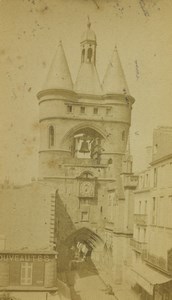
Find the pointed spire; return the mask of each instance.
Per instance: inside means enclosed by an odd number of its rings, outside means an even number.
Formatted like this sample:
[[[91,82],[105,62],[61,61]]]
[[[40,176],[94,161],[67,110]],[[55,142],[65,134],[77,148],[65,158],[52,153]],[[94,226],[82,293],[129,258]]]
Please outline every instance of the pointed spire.
[[[129,92],[125,77],[121,63],[118,53],[117,47],[116,45],[110,62],[107,68],[103,81],[103,88],[105,93],[110,94],[129,94]]]
[[[90,27],[91,27],[91,23],[89,18],[88,16],[87,29],[82,36],[81,45],[81,64],[76,81],[75,86],[75,91],[79,93],[86,94],[96,95],[100,95],[102,94],[102,90],[98,74],[96,68],[96,36],[94,32]]]
[[[81,43],[85,42],[85,41],[89,42],[93,42],[96,43],[96,36],[95,32],[91,29],[91,24],[89,16],[86,18],[88,18],[87,21],[87,30],[85,31],[84,32],[81,38]]]
[[[60,41],[55,55],[52,61],[48,74],[46,81],[43,87],[45,89],[62,89],[71,90],[73,89],[73,85],[71,76],[70,72],[66,58],[62,44],[62,41]]]
[[[87,27],[90,28],[91,26],[91,24],[89,16],[86,18],[88,18]]]

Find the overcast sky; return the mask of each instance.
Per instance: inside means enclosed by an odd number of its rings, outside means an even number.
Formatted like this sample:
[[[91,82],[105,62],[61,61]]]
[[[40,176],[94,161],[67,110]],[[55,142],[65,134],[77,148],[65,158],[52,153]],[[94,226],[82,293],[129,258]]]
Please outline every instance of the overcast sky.
[[[131,148],[134,160],[134,170],[139,170],[144,167],[145,146],[151,145],[153,128],[160,126],[172,126],[172,17],[172,0],[166,0],[96,0],[0,0],[0,68],[1,72],[0,91],[0,115],[1,119],[0,134],[1,139],[0,158],[0,181],[7,176],[12,181],[23,183],[30,181],[31,177],[37,177],[39,140],[38,105],[36,94],[40,91],[47,74],[49,66],[56,50],[59,40],[62,40],[73,80],[75,80],[80,62],[80,38],[86,27],[88,14],[97,37],[97,68],[101,81],[115,45],[117,46],[131,95],[136,99],[132,114],[131,141]]]

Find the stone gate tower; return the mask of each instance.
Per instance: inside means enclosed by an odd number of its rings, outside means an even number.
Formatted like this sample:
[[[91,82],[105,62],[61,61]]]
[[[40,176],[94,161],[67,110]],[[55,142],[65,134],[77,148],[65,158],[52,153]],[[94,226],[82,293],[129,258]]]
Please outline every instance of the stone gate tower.
[[[121,177],[123,160],[125,155],[130,124],[132,106],[134,99],[130,96],[118,53],[116,47],[114,51],[101,85],[96,67],[96,55],[97,47],[96,36],[89,22],[81,40],[81,64],[75,84],[73,83],[63,48],[62,43],[60,42],[50,68],[44,87],[37,95],[40,109],[40,141],[39,164],[39,178],[57,185],[59,199],[67,215],[66,224],[59,228],[62,239],[74,231],[83,228],[87,228],[103,237],[106,247],[113,247],[113,232],[120,233],[125,231],[123,218],[125,209],[123,204],[125,200],[124,191]]]

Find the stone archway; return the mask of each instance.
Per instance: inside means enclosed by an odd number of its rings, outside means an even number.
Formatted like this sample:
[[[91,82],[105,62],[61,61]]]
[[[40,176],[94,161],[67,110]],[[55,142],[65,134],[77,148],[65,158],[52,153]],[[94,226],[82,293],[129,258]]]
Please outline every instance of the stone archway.
[[[82,123],[77,125],[70,129],[64,136],[62,141],[62,145],[61,146],[69,139],[71,139],[76,133],[81,131],[85,129],[93,130],[95,132],[104,139],[106,139],[106,134],[99,126],[95,126],[97,125],[90,123],[92,122],[86,123],[88,122],[84,122]]]
[[[74,127],[70,130],[67,132],[62,141],[61,148],[65,147],[65,148],[70,150],[71,152],[71,159],[76,159],[74,160],[83,159],[89,159],[95,162],[97,162],[97,164],[100,164],[102,151],[104,151],[104,145],[106,138],[104,132],[98,127],[94,125],[86,123],[82,123]]]
[[[80,242],[86,243],[88,246],[90,250],[92,250],[98,245],[99,245],[104,242],[103,241],[101,237],[96,233],[90,229],[86,227],[82,227],[71,234],[66,238],[65,243],[66,245],[71,246],[75,243]]]
[[[92,253],[94,253],[93,257],[94,255],[95,257],[95,253],[97,253],[97,249],[103,249],[104,243],[101,237],[95,232],[86,227],[81,227],[83,228],[78,229],[68,236],[64,242],[67,247],[69,251],[69,256],[70,258],[69,263],[69,267],[70,271],[74,265],[76,268],[83,263],[87,263],[90,267],[91,264],[93,268],[94,263],[92,259]]]

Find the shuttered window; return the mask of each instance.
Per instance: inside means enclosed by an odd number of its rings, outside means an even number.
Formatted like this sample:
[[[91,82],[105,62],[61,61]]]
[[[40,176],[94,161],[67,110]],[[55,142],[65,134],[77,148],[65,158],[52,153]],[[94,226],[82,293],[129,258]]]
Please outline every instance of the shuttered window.
[[[23,262],[22,264],[21,262],[21,285],[32,285],[32,263],[27,262]]]
[[[0,286],[8,286],[9,284],[9,263],[7,262],[0,262]]]
[[[56,265],[54,261],[50,261],[50,262],[45,263],[45,287],[53,287],[55,285],[56,271]]]
[[[32,280],[33,278],[32,282],[34,283],[31,283],[35,286],[43,286],[44,284],[44,269],[45,263],[43,262],[34,262],[33,265],[33,276]]]
[[[20,279],[21,267],[21,263],[14,261],[12,262],[10,262],[10,285],[13,286],[19,286],[20,284]]]

